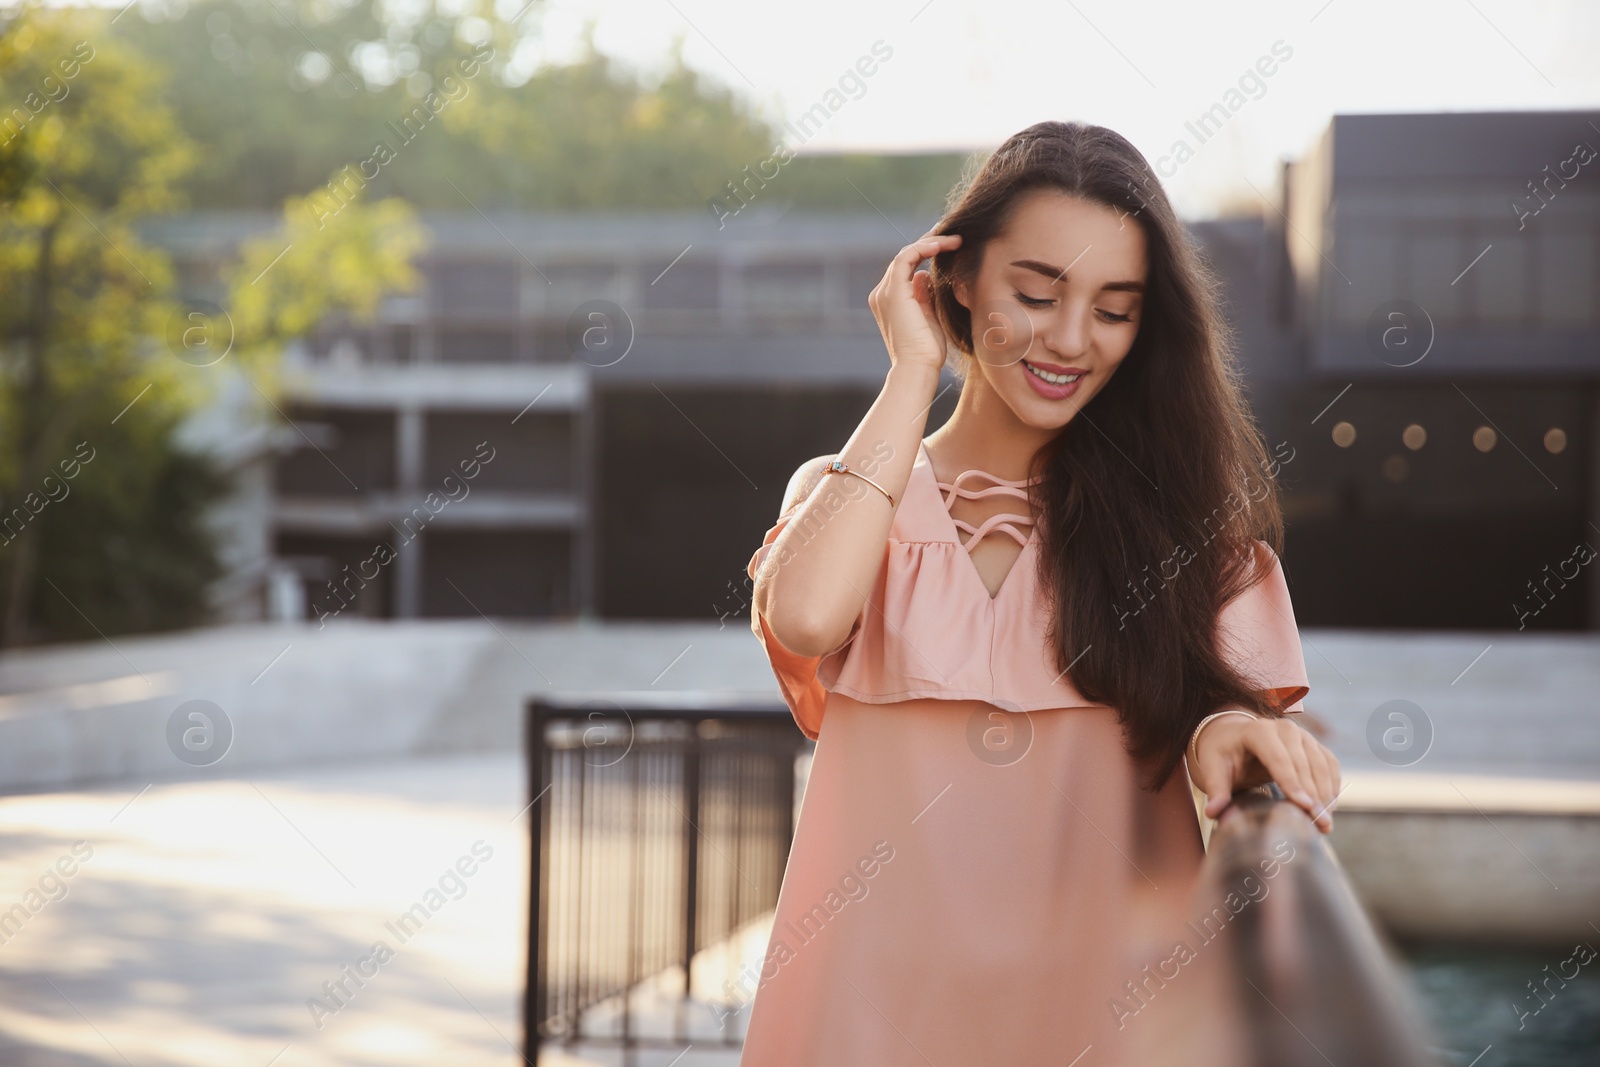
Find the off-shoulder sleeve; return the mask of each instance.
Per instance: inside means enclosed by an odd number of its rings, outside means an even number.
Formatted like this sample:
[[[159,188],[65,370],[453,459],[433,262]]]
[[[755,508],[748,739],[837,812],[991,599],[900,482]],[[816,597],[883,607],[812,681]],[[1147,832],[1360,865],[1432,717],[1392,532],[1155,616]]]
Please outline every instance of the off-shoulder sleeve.
[[[825,659],[845,656],[860,631],[867,608],[865,604],[845,640],[832,651],[818,656],[802,656],[787,649],[774,637],[765,620],[752,605],[751,628],[767,655],[784,698],[804,736],[815,740],[820,730],[827,691],[818,677],[818,670]],[[753,581],[771,552],[776,539],[798,510],[798,504],[782,515],[764,536],[762,544],[753,555],[747,567],[747,574]]]
[[[1281,561],[1265,541],[1255,540],[1258,575],[1265,568],[1265,575],[1222,607],[1217,624],[1217,642],[1224,656],[1260,689],[1267,690],[1281,709],[1303,712],[1302,700],[1310,690],[1301,645]]]
[[[1260,689],[1267,691],[1278,707],[1290,712],[1304,712],[1302,702],[1309,690],[1302,650],[1285,576],[1279,559],[1267,543],[1255,540],[1256,574],[1266,574],[1227,603],[1220,612],[1217,625],[1217,644],[1224,657]],[[1205,815],[1206,796],[1193,782],[1187,758],[1181,762],[1193,799],[1203,847],[1207,852],[1216,821]],[[1267,786],[1256,786],[1254,791],[1265,791]]]

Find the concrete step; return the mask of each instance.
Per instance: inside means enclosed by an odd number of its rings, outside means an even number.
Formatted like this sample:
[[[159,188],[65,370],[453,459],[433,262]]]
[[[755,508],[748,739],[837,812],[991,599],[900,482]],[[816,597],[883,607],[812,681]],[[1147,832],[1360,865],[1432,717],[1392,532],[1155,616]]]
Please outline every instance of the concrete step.
[[[1467,774],[1406,771],[1346,772],[1329,842],[1372,917],[1398,940],[1478,942],[1569,947],[1576,941],[1600,939],[1600,841],[1600,781],[1553,780]]]

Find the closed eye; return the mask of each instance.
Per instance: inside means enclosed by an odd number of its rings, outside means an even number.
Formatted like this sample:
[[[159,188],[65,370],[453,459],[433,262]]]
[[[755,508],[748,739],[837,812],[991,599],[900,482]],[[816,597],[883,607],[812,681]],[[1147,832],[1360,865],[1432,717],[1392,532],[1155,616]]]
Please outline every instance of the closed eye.
[[[1020,292],[1015,292],[1014,297],[1025,306],[1031,308],[1044,308],[1053,304],[1055,300],[1047,298],[1034,298]],[[1128,314],[1119,314],[1099,309],[1099,313],[1105,321],[1111,323],[1127,323],[1132,321],[1132,316]]]

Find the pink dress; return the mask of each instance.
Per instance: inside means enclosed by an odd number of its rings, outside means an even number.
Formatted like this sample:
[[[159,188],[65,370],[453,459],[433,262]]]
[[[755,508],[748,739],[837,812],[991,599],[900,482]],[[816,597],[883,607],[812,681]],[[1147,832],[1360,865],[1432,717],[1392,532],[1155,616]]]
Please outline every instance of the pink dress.
[[[941,490],[976,495],[960,486],[975,475],[996,484],[977,493],[1027,496],[1022,484],[969,470],[953,486],[938,482],[922,445],[894,517],[877,581],[845,644],[821,657],[802,657],[780,646],[758,614],[751,620],[797,723],[816,745],[747,1032],[741,1067],[956,1067],[1135,1063],[1124,990],[1146,964],[1172,954],[1174,928],[1184,920],[1209,831],[1185,769],[1155,795],[1139,789],[1140,767],[1126,754],[1113,707],[1084,700],[1054,666],[1044,639],[1048,604],[1035,576],[1036,539],[1017,530],[1027,515],[996,515],[975,530],[951,517]],[[1270,574],[1222,609],[1218,640],[1245,672],[1295,710],[1309,689],[1286,583],[1275,556]],[[999,530],[1023,543],[1022,552],[992,599],[968,552],[981,536]],[[747,569],[752,579],[794,509],[769,530]]]

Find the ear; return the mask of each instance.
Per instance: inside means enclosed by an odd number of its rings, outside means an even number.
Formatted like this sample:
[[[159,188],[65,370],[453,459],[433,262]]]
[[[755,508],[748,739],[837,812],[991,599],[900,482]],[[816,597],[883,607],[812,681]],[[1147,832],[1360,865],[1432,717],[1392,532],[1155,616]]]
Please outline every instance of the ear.
[[[971,312],[971,278],[969,273],[963,272],[952,279],[951,291],[958,303]]]

